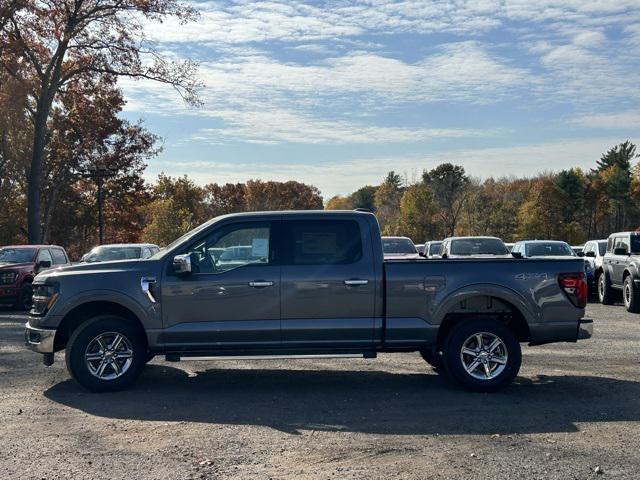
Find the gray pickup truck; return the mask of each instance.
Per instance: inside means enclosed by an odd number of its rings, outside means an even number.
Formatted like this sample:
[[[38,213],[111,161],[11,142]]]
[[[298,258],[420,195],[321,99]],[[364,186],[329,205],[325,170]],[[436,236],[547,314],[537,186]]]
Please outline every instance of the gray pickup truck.
[[[33,305],[25,333],[27,347],[44,355],[44,364],[51,365],[54,352],[65,349],[68,372],[81,384],[92,391],[116,390],[132,384],[152,356],[162,354],[169,361],[198,357],[216,358],[234,356],[251,357],[376,356],[378,352],[420,352],[424,359],[468,390],[494,391],[512,382],[521,367],[521,342],[537,345],[552,342],[571,342],[592,336],[592,321],[583,318],[587,296],[583,259],[522,259],[384,260],[379,227],[375,215],[362,212],[303,211],[236,214],[215,218],[185,235],[149,259],[78,265],[40,274],[35,278]]]

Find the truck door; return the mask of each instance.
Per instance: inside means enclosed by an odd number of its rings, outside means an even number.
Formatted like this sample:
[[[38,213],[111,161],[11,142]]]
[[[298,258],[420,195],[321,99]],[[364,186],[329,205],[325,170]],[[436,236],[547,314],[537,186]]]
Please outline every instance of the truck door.
[[[622,280],[624,272],[628,262],[628,254],[622,255],[613,255],[612,270],[613,275],[612,278],[612,283],[616,285],[622,285]],[[626,252],[630,252],[630,244],[628,236],[617,236],[615,239],[614,248],[625,248]]]
[[[168,345],[210,348],[231,346],[260,347],[280,345],[280,267],[275,260],[274,248],[280,223],[279,219],[272,221],[240,221],[220,226],[178,254],[191,254],[192,273],[179,276],[166,272],[161,285],[163,326],[161,343]]]
[[[291,346],[366,346],[373,344],[374,326],[374,311],[376,284],[373,251],[368,225],[363,219],[325,217],[320,219],[316,216],[308,219],[300,218],[283,221],[283,245],[286,252],[282,268],[282,343]]]

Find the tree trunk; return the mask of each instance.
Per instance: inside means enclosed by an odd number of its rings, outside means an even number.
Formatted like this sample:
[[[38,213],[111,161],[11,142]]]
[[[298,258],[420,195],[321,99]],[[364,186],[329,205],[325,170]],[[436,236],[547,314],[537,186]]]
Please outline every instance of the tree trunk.
[[[27,210],[28,244],[39,244],[42,240],[42,229],[40,219],[40,190],[43,167],[44,153],[46,143],[47,123],[51,103],[48,99],[48,95],[43,92],[38,103],[34,124],[34,138],[32,158],[28,175]]]

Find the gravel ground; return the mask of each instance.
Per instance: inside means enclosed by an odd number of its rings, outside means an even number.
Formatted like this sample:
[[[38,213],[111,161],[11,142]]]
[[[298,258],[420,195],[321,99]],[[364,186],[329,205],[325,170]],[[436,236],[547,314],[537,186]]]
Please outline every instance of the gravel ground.
[[[587,314],[595,320],[595,338],[577,343],[524,348],[523,369],[514,385],[497,394],[470,394],[447,385],[415,354],[385,354],[374,360],[231,361],[167,363],[158,359],[149,364],[133,390],[109,394],[89,394],[69,379],[61,353],[52,367],[43,367],[39,355],[26,351],[22,344],[24,316],[0,310],[0,478],[5,479],[359,479],[520,478],[533,479],[640,478],[640,315],[629,314],[620,306],[589,305]]]

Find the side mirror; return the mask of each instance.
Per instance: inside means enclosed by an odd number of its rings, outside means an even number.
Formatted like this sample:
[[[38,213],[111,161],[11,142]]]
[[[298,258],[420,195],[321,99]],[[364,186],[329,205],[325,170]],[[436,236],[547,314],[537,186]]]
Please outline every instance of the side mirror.
[[[578,251],[580,252],[577,252],[577,256],[580,257],[584,257],[585,255],[586,254],[582,251]]]
[[[446,252],[444,252],[441,254],[441,258],[446,259],[448,256]]]
[[[522,253],[518,251],[516,252],[512,251],[511,254],[514,258],[520,259],[524,258],[523,257]]]
[[[594,258],[596,257],[596,253],[593,251],[589,251],[584,254],[585,256],[590,258]]]
[[[628,253],[626,248],[624,247],[616,247],[615,249],[614,247],[613,254],[616,255],[627,255]]]
[[[191,273],[191,258],[189,254],[184,254],[182,255],[176,255],[173,259],[173,269],[176,274],[185,275]]]
[[[42,260],[37,263],[38,268],[44,268],[44,269],[52,267],[51,266],[51,261],[46,260]]]
[[[423,252],[425,251],[422,251],[418,252],[418,255],[422,257],[426,257],[425,253]]]

